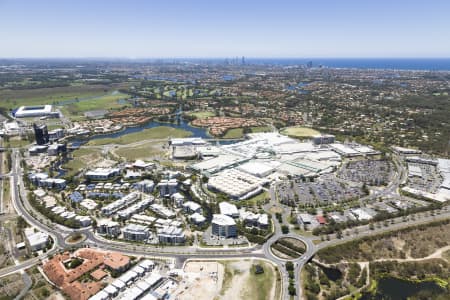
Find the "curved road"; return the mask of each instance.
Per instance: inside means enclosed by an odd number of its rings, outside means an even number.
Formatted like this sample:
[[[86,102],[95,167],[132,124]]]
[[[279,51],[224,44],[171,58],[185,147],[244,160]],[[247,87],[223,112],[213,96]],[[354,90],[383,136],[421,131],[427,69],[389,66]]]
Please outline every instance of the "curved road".
[[[86,237],[85,241],[77,245],[102,248],[100,249],[119,251],[131,255],[145,255],[171,259],[175,258],[176,265],[180,266],[189,258],[202,259],[229,258],[256,258],[267,259],[278,266],[282,277],[282,299],[290,299],[288,292],[289,277],[285,267],[285,261],[273,255],[270,249],[270,245],[281,237],[290,237],[298,239],[305,243],[306,251],[300,258],[293,260],[297,295],[293,298],[301,300],[301,285],[299,276],[302,268],[314,255],[318,249],[354,239],[367,235],[377,233],[377,230],[368,231],[362,229],[356,234],[347,236],[340,240],[335,238],[329,241],[320,243],[317,247],[313,242],[314,238],[302,236],[294,233],[282,234],[281,227],[273,212],[272,217],[274,229],[274,234],[264,245],[247,248],[202,249],[194,247],[182,247],[178,246],[168,247],[154,247],[146,245],[136,245],[104,239],[94,234],[92,230],[88,228],[77,230],[70,229],[60,225],[51,224],[29,204],[22,178],[22,169],[20,165],[21,158],[19,151],[15,149],[12,155],[11,186],[13,190],[12,201],[16,210],[27,222],[40,230],[49,234],[55,242],[53,249],[38,257],[27,260],[15,266],[11,266],[0,270],[0,277],[31,267],[50,255],[62,249],[73,247],[65,241],[68,236],[74,232],[83,233]],[[398,173],[394,180],[382,191],[373,195],[369,195],[364,200],[371,199],[396,192],[406,173],[399,162],[394,160],[396,164]],[[439,218],[450,216],[450,211],[445,211]],[[269,208],[277,203],[271,202],[264,208]],[[410,223],[403,223],[404,227],[414,225]],[[390,230],[398,224],[385,228]],[[427,220],[422,218],[422,222]]]

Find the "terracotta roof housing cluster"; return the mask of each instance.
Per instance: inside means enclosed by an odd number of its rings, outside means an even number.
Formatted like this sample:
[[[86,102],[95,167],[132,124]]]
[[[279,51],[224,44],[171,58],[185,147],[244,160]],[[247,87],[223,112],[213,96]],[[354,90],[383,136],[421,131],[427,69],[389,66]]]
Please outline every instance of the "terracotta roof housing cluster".
[[[71,255],[67,252],[55,255],[54,257],[44,264],[43,269],[47,277],[67,295],[73,300],[86,300],[90,297],[98,292],[102,287],[101,282],[80,282],[76,280],[85,274],[86,274],[103,265],[114,270],[124,270],[129,264],[129,258],[119,253],[113,252],[104,252],[91,249],[81,249]],[[81,259],[83,260],[82,264],[72,269],[67,269],[64,264],[75,258]],[[92,272],[96,275],[102,275],[97,271]],[[104,278],[101,276],[95,276],[93,277]]]
[[[220,136],[226,133],[227,130],[235,128],[258,126],[262,125],[262,123],[255,119],[242,118],[222,117],[209,117],[202,119],[197,119],[192,121],[192,125],[200,127],[209,127],[209,131],[211,135],[216,136]]]

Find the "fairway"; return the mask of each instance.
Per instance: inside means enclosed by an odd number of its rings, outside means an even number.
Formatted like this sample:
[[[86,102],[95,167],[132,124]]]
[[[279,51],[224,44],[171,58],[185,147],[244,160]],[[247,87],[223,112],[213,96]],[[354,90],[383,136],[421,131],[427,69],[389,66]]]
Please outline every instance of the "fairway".
[[[164,126],[160,126],[153,128],[145,129],[139,132],[128,134],[122,136],[117,138],[102,138],[96,139],[89,141],[87,145],[96,145],[117,144],[124,145],[142,141],[152,139],[158,139],[177,138],[188,137],[193,133],[181,129]]]
[[[215,113],[210,111],[198,111],[200,112],[196,112],[190,113],[190,115],[196,117],[198,119],[202,119],[210,117],[215,116]]]
[[[296,137],[312,137],[321,133],[311,128],[299,126],[294,126],[292,127],[288,127],[282,130],[281,133],[289,136]]]

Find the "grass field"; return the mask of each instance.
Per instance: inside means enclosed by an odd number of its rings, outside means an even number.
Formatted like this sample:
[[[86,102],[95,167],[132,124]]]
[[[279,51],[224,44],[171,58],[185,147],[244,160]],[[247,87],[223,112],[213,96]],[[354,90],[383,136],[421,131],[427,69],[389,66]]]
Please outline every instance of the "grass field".
[[[0,102],[2,106],[8,109],[16,108],[23,105],[33,105],[56,104],[60,101],[71,99],[107,95],[118,88],[105,85],[80,85],[78,86],[59,87],[49,88],[16,90],[3,90],[0,94]]]
[[[270,127],[268,126],[261,126],[259,127],[251,127],[251,132],[253,133],[266,132],[270,132],[272,131]]]
[[[263,205],[265,201],[265,200],[270,198],[269,193],[265,191],[263,191],[263,192],[250,198],[246,200],[241,201],[242,204],[245,204],[249,206],[255,206],[260,204]]]
[[[296,137],[312,137],[312,136],[320,134],[321,133],[311,128],[298,126],[293,126],[295,127],[288,127],[283,130],[282,131],[281,133],[289,136]]]
[[[97,97],[87,100],[81,100],[77,102],[61,106],[61,110],[66,117],[78,116],[82,116],[84,112],[95,110],[107,110],[118,109],[126,106],[130,106],[130,104],[120,104],[116,101],[129,97],[129,95],[121,93],[117,93],[115,94],[110,94]]]
[[[226,133],[222,138],[227,139],[231,139],[242,138],[243,136],[243,128],[235,128],[233,129],[229,129]]]
[[[92,140],[88,142],[88,145],[96,145],[117,144],[124,145],[146,140],[153,139],[163,139],[171,137],[176,138],[188,137],[193,133],[181,129],[163,126],[153,128],[145,129],[142,131],[125,135],[118,138],[104,138]]]
[[[20,148],[30,144],[34,142],[35,141],[24,140],[19,137],[11,137],[8,142],[4,142],[4,146],[6,147],[15,148]]]
[[[241,138],[244,136],[244,132],[243,128],[236,128],[232,129],[229,129],[226,133],[222,138],[227,139],[232,139]],[[260,126],[258,127],[251,127],[250,129],[252,133],[266,132],[270,132],[271,130],[271,128],[267,126]]]
[[[203,119],[209,117],[215,116],[215,113],[210,111],[198,111],[200,112],[195,112],[189,114],[192,116],[194,116],[198,119]]]
[[[66,177],[70,177],[76,175],[80,170],[89,166],[94,161],[100,160],[102,156],[99,150],[82,148],[73,152],[73,159],[67,163],[63,165],[63,169],[67,170]]]
[[[238,261],[220,262],[225,266],[224,276],[221,294],[217,299],[249,299],[260,300],[279,299],[281,290],[281,280],[277,274],[277,270],[269,263],[259,260],[253,260],[251,261],[246,260],[242,261]],[[255,265],[260,265],[265,272],[261,274],[255,274]]]
[[[134,147],[122,147],[115,150],[114,149],[114,153],[121,157],[125,158],[128,161],[133,161],[137,159],[148,159],[157,156],[164,155],[165,151],[162,149],[163,143],[150,142]]]

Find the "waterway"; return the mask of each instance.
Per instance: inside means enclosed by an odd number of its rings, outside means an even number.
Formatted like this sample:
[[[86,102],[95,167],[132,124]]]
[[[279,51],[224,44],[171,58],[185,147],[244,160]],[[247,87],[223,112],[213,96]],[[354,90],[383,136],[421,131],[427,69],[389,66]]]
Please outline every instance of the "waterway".
[[[384,277],[379,279],[377,289],[375,294],[366,293],[359,299],[364,300],[394,300],[407,299],[412,296],[419,294],[424,295],[429,295],[431,298],[431,295],[437,295],[445,293],[445,289],[440,286],[436,283],[432,281],[415,282],[407,280],[397,278],[393,277]]]
[[[335,268],[329,268],[321,266],[319,266],[325,274],[329,280],[334,281],[338,280],[342,278],[342,273],[339,269]]]

